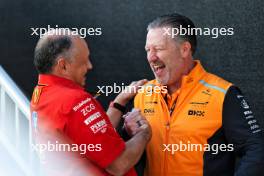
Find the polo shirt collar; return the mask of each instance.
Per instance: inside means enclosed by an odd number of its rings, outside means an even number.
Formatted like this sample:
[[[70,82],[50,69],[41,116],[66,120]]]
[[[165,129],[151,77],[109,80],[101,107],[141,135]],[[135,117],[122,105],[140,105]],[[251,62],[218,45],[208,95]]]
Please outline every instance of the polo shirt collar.
[[[198,60],[194,60],[195,64],[194,68],[191,71],[188,75],[183,76],[181,86],[181,88],[183,88],[187,86],[190,86],[197,83],[202,78],[206,72],[201,64],[202,63]]]
[[[67,87],[80,89],[84,89],[84,88],[80,86],[71,80],[61,77],[50,74],[39,74],[38,83],[39,86],[43,85],[44,86],[60,85],[63,86]]]
[[[201,64],[202,63],[198,60],[194,60],[195,64],[194,68],[190,71],[188,75],[184,75],[182,79],[181,86],[177,91],[172,94],[174,98],[175,97],[178,97],[175,95],[178,95],[184,88],[186,91],[186,88],[190,89],[194,86],[195,86],[197,82],[201,80],[201,79],[204,75],[206,72]],[[156,81],[158,80],[153,81],[155,82],[154,84],[158,86],[162,86]],[[163,98],[166,94],[167,93],[162,93]]]

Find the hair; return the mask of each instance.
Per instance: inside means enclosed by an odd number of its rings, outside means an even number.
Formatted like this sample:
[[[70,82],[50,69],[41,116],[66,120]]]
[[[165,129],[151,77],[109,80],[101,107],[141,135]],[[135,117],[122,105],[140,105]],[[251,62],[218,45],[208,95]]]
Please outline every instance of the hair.
[[[188,18],[182,15],[176,13],[172,13],[172,14],[163,15],[158,17],[148,24],[147,31],[151,30],[150,29],[166,27],[176,28],[180,28],[180,26],[183,28],[187,29],[190,28],[195,28],[195,27],[192,21]],[[191,44],[191,48],[192,54],[193,56],[196,50],[197,41],[196,36],[195,34],[191,34],[187,33],[186,35],[177,35],[176,39],[180,40],[181,41],[187,41]],[[175,41],[178,42],[180,41]]]
[[[69,55],[69,51],[72,45],[72,41],[70,37],[66,35],[62,35],[58,37],[49,37],[41,39],[38,42],[34,52],[34,64],[38,72],[42,74],[50,73],[52,70],[53,65],[54,65],[57,58],[61,55],[65,57],[66,59]]]

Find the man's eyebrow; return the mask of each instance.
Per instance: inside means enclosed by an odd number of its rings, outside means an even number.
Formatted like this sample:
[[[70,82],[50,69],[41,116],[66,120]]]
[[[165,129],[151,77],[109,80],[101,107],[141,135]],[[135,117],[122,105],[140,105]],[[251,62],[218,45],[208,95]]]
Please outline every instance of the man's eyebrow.
[[[150,46],[146,44],[144,48],[146,50],[150,48],[152,46]]]

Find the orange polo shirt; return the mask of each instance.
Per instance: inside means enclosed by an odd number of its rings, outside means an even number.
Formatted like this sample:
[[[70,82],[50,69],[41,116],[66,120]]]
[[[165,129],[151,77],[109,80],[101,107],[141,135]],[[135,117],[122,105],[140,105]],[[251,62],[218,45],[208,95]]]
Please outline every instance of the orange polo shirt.
[[[167,95],[163,93],[159,93],[153,92],[152,94],[138,93],[135,99],[134,104],[135,108],[139,108],[149,122],[152,128],[152,138],[146,147],[147,159],[145,175],[150,176],[165,176],[178,175],[182,176],[195,175],[203,175],[203,150],[195,151],[186,150],[180,151],[179,144],[186,144],[186,146],[193,144],[198,144],[204,146],[209,138],[222,126],[222,107],[226,91],[232,84],[216,76],[205,71],[199,61],[195,61],[196,64],[192,71],[187,75],[183,77],[180,89],[171,95]],[[160,86],[154,79],[145,85]]]

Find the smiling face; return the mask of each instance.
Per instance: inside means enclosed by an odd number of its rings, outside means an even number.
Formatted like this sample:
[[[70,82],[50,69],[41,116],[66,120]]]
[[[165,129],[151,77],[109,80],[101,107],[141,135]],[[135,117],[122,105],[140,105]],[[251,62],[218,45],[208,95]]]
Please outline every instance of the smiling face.
[[[149,30],[147,35],[145,48],[147,53],[147,57],[148,61],[157,81],[162,85],[166,85],[169,89],[173,87],[179,87],[180,85],[182,76],[188,73],[190,66],[187,64],[191,63],[187,61],[186,57],[191,57],[190,45],[188,42],[178,43],[175,42],[175,39],[170,38],[170,36],[164,34],[164,28],[155,28]]]

